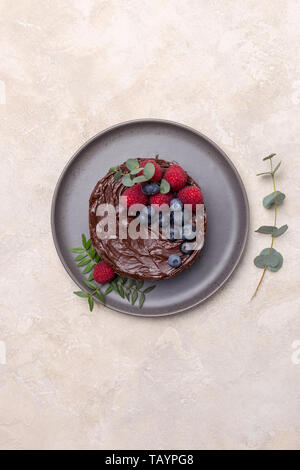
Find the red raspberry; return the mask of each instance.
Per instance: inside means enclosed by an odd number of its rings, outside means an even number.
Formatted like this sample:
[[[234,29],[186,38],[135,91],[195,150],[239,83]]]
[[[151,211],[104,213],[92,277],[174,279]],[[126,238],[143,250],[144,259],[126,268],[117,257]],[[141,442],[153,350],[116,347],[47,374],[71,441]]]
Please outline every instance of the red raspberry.
[[[192,204],[193,206],[193,210],[196,211],[196,205],[199,204],[203,204],[204,199],[201,191],[197,186],[191,185],[192,186],[187,186],[182,189],[178,192],[178,197],[183,203],[184,204]]]
[[[187,175],[185,171],[178,165],[174,164],[167,169],[164,175],[164,179],[168,182],[173,190],[177,191],[184,187],[186,183],[187,179]]]
[[[147,163],[153,163],[153,164],[155,168],[155,172],[153,176],[149,181],[159,182],[162,178],[162,170],[161,168],[155,160],[151,159],[149,160],[145,160],[140,163],[140,167],[144,168]],[[143,174],[143,170],[138,173],[139,176]]]
[[[157,194],[150,196],[150,203],[151,205],[155,205],[159,207],[163,205],[164,204],[170,205],[170,203],[174,196],[173,193],[161,194],[163,193],[157,193]]]
[[[135,185],[126,189],[122,195],[121,200],[123,205],[128,208],[132,206],[134,204],[140,204],[147,205],[148,203],[148,196],[144,194],[143,195],[141,184],[135,184]],[[126,203],[125,197],[127,197],[127,201]]]
[[[105,262],[99,262],[94,268],[93,274],[94,278],[95,281],[101,284],[104,284],[113,280],[115,276],[115,273],[110,265]]]

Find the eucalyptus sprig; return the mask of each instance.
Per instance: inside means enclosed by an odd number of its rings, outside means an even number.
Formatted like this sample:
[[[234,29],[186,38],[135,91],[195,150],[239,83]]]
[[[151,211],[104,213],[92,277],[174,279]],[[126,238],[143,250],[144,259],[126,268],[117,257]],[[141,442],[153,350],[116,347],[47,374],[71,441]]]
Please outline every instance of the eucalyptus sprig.
[[[154,175],[155,171],[155,167],[153,163],[149,162],[143,167],[140,167],[137,159],[130,158],[126,162],[126,166],[129,171],[125,173],[123,173],[119,166],[113,166],[108,171],[114,173],[114,179],[117,181],[121,179],[123,185],[127,187],[131,187],[135,184],[144,183],[152,179]],[[170,186],[168,182],[164,179],[162,179],[160,185],[160,192],[164,194],[168,193],[170,190]],[[137,174],[142,173],[139,175]]]
[[[134,305],[139,297],[139,308],[142,308],[146,298],[146,294],[151,292],[156,286],[150,286],[142,290],[144,283],[143,281],[136,281],[119,276],[109,283],[104,293],[101,290],[101,286],[98,284],[94,284],[93,269],[96,264],[101,260],[99,256],[92,245],[91,239],[87,240],[85,235],[82,233],[82,247],[71,248],[68,250],[77,255],[74,261],[76,261],[79,268],[84,267],[83,274],[89,274],[89,278],[84,280],[84,282],[91,291],[75,291],[74,294],[80,297],[88,300],[90,311],[93,311],[94,305],[94,299],[95,295],[105,306],[106,304],[105,296],[114,291],[124,299]]]
[[[155,172],[155,168],[152,162],[147,163],[144,167],[140,167],[137,159],[130,158],[126,162],[126,166],[129,172],[123,173],[119,166],[111,167],[108,172],[114,172],[114,179],[117,181],[122,178],[122,184],[127,187],[130,187],[136,184],[148,181],[152,178]],[[141,175],[137,176],[141,171]]]
[[[276,184],[275,175],[281,165],[280,161],[274,168],[273,163],[273,158],[277,155],[273,153],[262,160],[270,162],[270,171],[261,173],[256,176],[271,176],[273,184],[274,191],[263,199],[263,204],[266,209],[270,209],[274,208],[274,226],[261,226],[255,231],[258,233],[271,235],[272,239],[270,248],[267,248],[261,251],[260,255],[255,258],[254,261],[255,266],[263,270],[263,272],[252,299],[256,296],[265,276],[267,270],[273,272],[277,272],[283,266],[283,256],[274,249],[274,240],[284,234],[288,230],[288,226],[284,225],[279,228],[277,226],[278,206],[282,205],[286,197],[285,194],[277,190]]]

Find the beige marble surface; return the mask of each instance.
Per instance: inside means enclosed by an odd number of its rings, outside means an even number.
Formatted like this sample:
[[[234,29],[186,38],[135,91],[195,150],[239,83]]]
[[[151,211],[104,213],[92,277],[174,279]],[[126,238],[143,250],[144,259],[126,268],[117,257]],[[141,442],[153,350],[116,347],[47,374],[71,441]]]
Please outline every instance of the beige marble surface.
[[[4,449],[176,448],[197,449],[259,449],[300,448],[300,348],[299,260],[300,88],[300,2],[295,0],[27,0],[0,0],[0,45],[1,251],[0,382],[0,447]],[[284,162],[278,180],[279,188],[289,195],[279,214],[279,224],[289,223],[290,231],[275,244],[285,256],[285,263],[280,273],[267,275],[261,292],[255,302],[248,302],[261,273],[253,266],[253,257],[267,244],[262,236],[251,233],[245,257],[235,275],[218,295],[194,311],[173,318],[141,319],[126,316],[98,307],[90,315],[85,303],[72,294],[74,286],[62,267],[54,249],[49,222],[51,198],[59,174],[74,151],[87,139],[100,130],[118,122],[141,117],[167,118],[193,126],[212,138],[227,152],[240,172],[248,191],[252,214],[251,230],[264,223],[272,223],[272,215],[261,206],[261,198],[271,190],[270,181],[256,179],[256,171],[264,168],[260,158],[276,151]]]

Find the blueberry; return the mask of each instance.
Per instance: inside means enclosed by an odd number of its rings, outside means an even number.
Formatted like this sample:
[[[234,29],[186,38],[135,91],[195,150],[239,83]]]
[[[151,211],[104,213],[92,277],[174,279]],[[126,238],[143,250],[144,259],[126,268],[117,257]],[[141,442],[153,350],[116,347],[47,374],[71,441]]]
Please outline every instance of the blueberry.
[[[143,225],[148,225],[148,215],[144,213],[140,213],[140,215],[138,216],[140,224]]]
[[[175,212],[171,212],[171,223],[175,225],[174,226],[182,227],[182,226],[184,222],[184,213],[181,211],[173,211]]]
[[[190,241],[195,239],[196,235],[196,230],[195,226],[191,225],[185,225],[183,228],[183,240],[187,240]]]
[[[151,219],[153,220],[156,214],[156,211],[154,207],[152,206],[146,206],[141,210],[139,218],[140,216],[140,219],[142,215],[143,224],[147,224],[148,222],[149,226],[151,223]],[[147,219],[147,222],[146,221]]]
[[[157,194],[160,190],[160,188],[158,184],[154,182],[150,182],[142,185],[142,192],[146,195],[152,195]]]
[[[174,268],[178,268],[181,264],[181,260],[180,256],[176,254],[173,254],[169,256],[168,260],[168,264],[172,267]]]
[[[187,255],[191,254],[194,250],[190,247],[190,243],[186,242],[185,242],[183,243],[182,243],[180,248],[182,253],[186,255]]]
[[[168,239],[171,241],[175,241],[182,238],[182,231],[177,227],[171,227]]]
[[[167,227],[170,223],[170,218],[168,214],[164,214],[160,213],[159,216],[159,226],[160,228],[165,227]]]
[[[181,200],[177,198],[173,199],[172,199],[170,203],[170,209],[173,211],[182,211],[183,208],[183,204]]]

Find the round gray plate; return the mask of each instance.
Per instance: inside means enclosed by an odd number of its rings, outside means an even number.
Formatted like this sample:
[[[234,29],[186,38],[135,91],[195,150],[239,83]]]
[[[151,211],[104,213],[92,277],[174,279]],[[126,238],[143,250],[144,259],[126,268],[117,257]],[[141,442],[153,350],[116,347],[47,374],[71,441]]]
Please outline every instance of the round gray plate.
[[[207,211],[208,228],[206,241],[203,251],[192,267],[172,279],[158,282],[156,289],[147,295],[146,301],[142,309],[131,305],[114,293],[107,295],[107,307],[123,313],[145,316],[159,316],[179,313],[194,307],[212,295],[221,287],[234,271],[242,255],[247,239],[249,224],[249,208],[245,188],[237,171],[229,159],[221,149],[209,139],[200,133],[186,126],[168,121],[152,119],[144,119],[122,123],[101,132],[91,139],[78,150],[66,166],[57,184],[53,198],[51,219],[54,242],[59,256],[66,270],[80,288],[86,290],[81,269],[76,266],[73,254],[67,249],[81,245],[81,233],[89,234],[88,213],[88,204],[90,195],[97,181],[105,175],[109,168],[130,158],[143,157],[152,157],[158,154],[164,159],[178,162],[200,185],[204,194]]]

